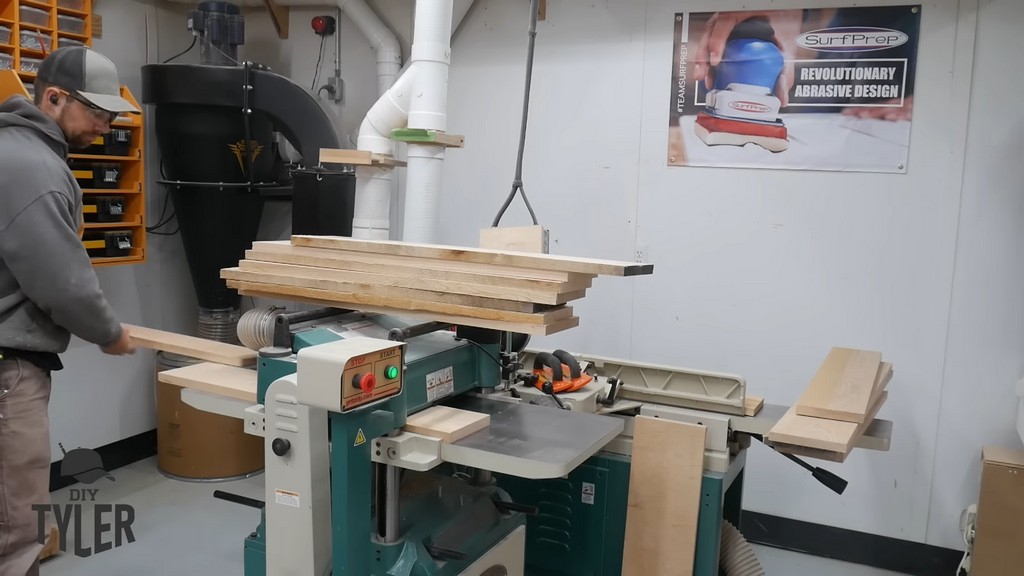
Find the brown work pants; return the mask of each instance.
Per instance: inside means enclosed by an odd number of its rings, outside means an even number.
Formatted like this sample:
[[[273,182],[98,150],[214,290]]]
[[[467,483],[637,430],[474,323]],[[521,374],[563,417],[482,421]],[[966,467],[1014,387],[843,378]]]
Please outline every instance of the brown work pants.
[[[39,572],[38,557],[43,545],[38,542],[40,530],[38,513],[32,508],[33,504],[45,505],[50,503],[49,487],[50,457],[48,404],[51,390],[50,373],[23,359],[0,359],[0,576],[37,576]]]

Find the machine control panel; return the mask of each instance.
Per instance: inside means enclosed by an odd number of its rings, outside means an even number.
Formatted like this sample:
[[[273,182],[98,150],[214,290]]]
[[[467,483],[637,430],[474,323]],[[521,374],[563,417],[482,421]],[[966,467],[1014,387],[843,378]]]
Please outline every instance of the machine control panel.
[[[401,348],[390,348],[376,352],[364,354],[350,359],[343,374],[342,395],[342,413],[360,406],[384,398],[392,396],[400,392],[402,383],[401,374]]]
[[[330,411],[344,413],[401,393],[403,383],[404,343],[372,338],[352,338],[301,349],[298,354],[298,393],[300,402],[307,405],[321,407]]]

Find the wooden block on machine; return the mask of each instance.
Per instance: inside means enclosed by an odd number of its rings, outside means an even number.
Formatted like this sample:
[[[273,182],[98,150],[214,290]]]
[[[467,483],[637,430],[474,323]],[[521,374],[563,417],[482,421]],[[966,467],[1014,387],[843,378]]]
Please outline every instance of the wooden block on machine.
[[[496,285],[464,283],[440,279],[419,278],[381,273],[362,272],[257,261],[241,260],[237,268],[224,269],[221,274],[222,278],[245,280],[350,291],[372,291],[377,294],[401,297],[416,297],[443,302],[523,312],[537,312],[545,307],[564,304],[579,292],[563,292],[534,287],[518,288]],[[386,272],[387,268],[378,268],[378,272]]]
[[[744,416],[751,417],[757,415],[763,407],[764,403],[764,398],[750,395],[746,395],[744,399]]]
[[[882,354],[877,352],[836,347],[831,349],[813,379],[796,405],[797,414],[863,424],[866,419],[879,374]]]
[[[677,575],[691,575],[693,568],[703,472],[706,427],[644,416],[635,416],[635,423],[627,509],[622,576]]]
[[[406,166],[406,162],[394,159],[392,156],[363,150],[331,149],[321,149],[319,158],[320,164],[345,164],[359,166],[377,166],[400,167]]]
[[[255,403],[257,399],[257,372],[252,369],[206,362],[158,372],[158,380],[164,383]]]
[[[505,250],[519,252],[541,253],[545,254],[549,252],[549,232],[540,225],[524,227],[497,227],[485,228],[480,231],[479,246],[486,249]]]
[[[800,416],[794,406],[773,426],[768,435],[768,440],[773,443],[778,443],[848,455],[858,439],[868,428],[887,398],[888,392],[882,391],[869,412],[865,422],[861,424],[823,418]]]
[[[405,431],[441,439],[445,443],[455,442],[487,427],[490,423],[490,415],[438,405],[409,416],[406,420]]]
[[[399,128],[392,131],[392,140],[401,141],[409,143],[431,144],[453,148],[460,148],[464,147],[465,137],[461,135],[456,135],[434,130],[407,128]]]
[[[537,336],[547,336],[579,326],[579,317],[571,316],[545,324],[529,324],[498,320],[492,320],[432,312],[393,308],[364,304],[358,304],[358,310],[370,313],[396,315],[430,321],[446,322],[457,325],[470,326]],[[347,304],[334,299],[330,292],[307,289],[234,281],[235,287],[241,295],[263,298],[278,299],[282,298],[319,306],[347,309]]]
[[[345,270],[379,273],[383,271],[390,275],[524,288],[564,291],[576,291],[589,288],[592,283],[593,275],[480,264],[455,262],[349,251],[294,246],[286,241],[253,242],[253,249],[246,252],[246,259]]]
[[[235,366],[247,366],[254,365],[257,360],[257,352],[244,347],[231,344],[134,325],[125,325],[132,340],[138,346],[159,351],[164,351],[183,355],[202,360]]]
[[[386,241],[360,240],[337,236],[309,236],[297,235],[290,238],[293,245],[394,255],[458,262],[465,262],[581,273],[585,274],[619,276],[629,276],[653,274],[653,265],[629,262],[559,256],[474,248]]]

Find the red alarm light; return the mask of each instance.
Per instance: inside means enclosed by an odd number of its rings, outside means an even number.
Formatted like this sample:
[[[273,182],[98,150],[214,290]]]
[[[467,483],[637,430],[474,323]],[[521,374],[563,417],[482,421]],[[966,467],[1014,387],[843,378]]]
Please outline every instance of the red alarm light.
[[[336,19],[332,16],[324,15],[322,16],[317,16],[312,19],[311,24],[313,31],[318,35],[324,36],[334,34],[336,27]]]

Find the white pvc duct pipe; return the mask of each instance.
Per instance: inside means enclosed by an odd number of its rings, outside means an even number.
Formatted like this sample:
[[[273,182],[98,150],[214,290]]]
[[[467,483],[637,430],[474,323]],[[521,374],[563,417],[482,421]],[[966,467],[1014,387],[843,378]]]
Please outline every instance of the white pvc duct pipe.
[[[414,24],[414,37],[410,62],[396,83],[372,107],[361,125],[357,145],[357,149],[394,155],[394,144],[389,137],[394,129],[405,127],[445,131],[447,119],[447,91],[451,35],[458,22],[453,22],[453,0],[417,0]],[[444,147],[409,144],[404,227],[402,240],[412,242],[435,243],[444,155]],[[392,169],[388,168],[360,167],[357,171],[356,200],[352,231],[355,238],[382,240],[390,239],[390,210]],[[461,21],[471,6],[467,5],[457,13]]]
[[[416,0],[416,25],[411,57],[414,74],[414,95],[411,101],[408,122],[410,128],[446,131],[453,0]],[[409,143],[403,241],[420,243],[435,243],[438,224],[438,214],[445,147]]]
[[[356,186],[353,225],[353,238],[380,240],[388,240],[390,236],[390,207],[393,169],[388,168],[358,167],[356,173]],[[357,149],[383,154],[394,155],[394,145],[390,137],[392,130],[406,126],[412,90],[413,75],[407,71],[369,110],[361,125],[357,142]]]

